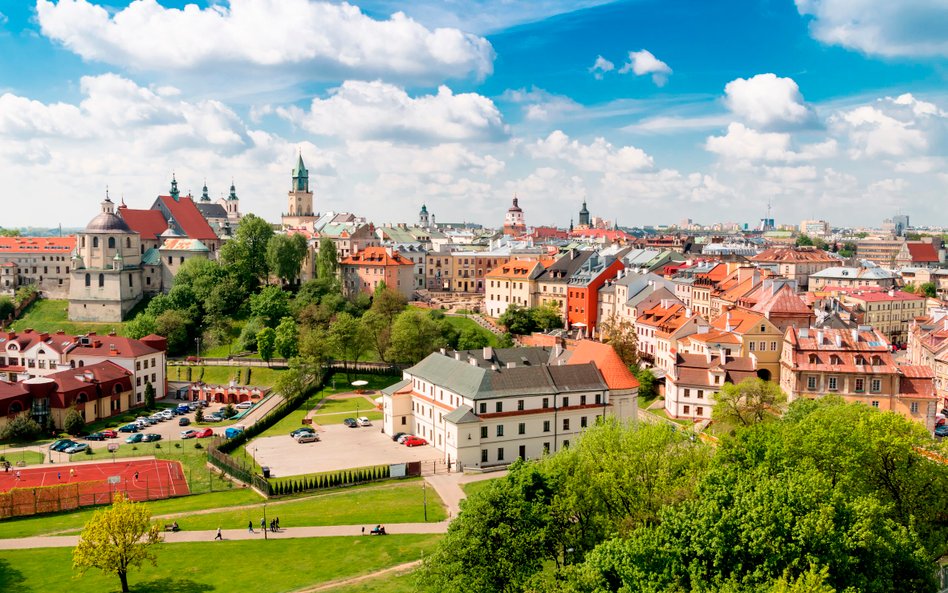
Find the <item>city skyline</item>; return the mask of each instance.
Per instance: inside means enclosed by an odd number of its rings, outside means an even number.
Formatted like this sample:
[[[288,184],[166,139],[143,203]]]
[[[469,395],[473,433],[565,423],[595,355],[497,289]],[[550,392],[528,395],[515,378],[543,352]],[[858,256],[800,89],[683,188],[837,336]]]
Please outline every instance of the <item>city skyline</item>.
[[[182,192],[198,196],[205,179],[215,200],[235,181],[243,209],[276,221],[285,209],[291,171],[300,150],[311,172],[317,210],[352,211],[378,223],[414,221],[423,202],[443,222],[471,221],[498,227],[515,193],[529,225],[568,225],[585,198],[593,214],[629,226],[673,224],[686,217],[698,223],[759,221],[771,200],[778,225],[823,218],[838,226],[876,225],[900,211],[920,223],[948,225],[940,207],[944,198],[948,101],[944,79],[948,41],[937,4],[921,0],[878,8],[857,0],[810,0],[730,3],[726,8],[698,2],[471,2],[456,6],[430,1],[369,0],[343,5],[304,0],[185,3],[172,0],[124,2],[0,0],[0,51],[18,58],[0,63],[0,177],[17,198],[7,198],[2,226],[81,226],[94,215],[106,189],[133,207],[145,207],[167,190],[174,171]]]

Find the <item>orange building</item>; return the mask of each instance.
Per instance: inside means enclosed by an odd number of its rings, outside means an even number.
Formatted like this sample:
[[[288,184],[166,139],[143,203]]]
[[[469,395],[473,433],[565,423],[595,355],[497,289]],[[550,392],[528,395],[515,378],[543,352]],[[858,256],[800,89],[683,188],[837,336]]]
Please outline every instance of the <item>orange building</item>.
[[[413,263],[390,248],[376,247],[368,247],[340,261],[340,271],[343,289],[347,296],[352,297],[361,293],[372,294],[383,281],[388,288],[410,300],[413,292]]]
[[[599,290],[607,281],[615,278],[620,270],[625,268],[621,258],[624,254],[621,250],[618,254],[605,256],[599,253],[591,255],[568,281],[567,290],[567,319],[570,325],[587,328],[587,335],[592,335],[598,322],[598,308]]]

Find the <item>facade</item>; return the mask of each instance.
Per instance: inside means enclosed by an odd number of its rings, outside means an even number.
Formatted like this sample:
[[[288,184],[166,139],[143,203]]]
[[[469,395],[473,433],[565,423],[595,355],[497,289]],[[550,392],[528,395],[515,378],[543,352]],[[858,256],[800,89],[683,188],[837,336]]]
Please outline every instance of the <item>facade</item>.
[[[135,406],[130,372],[111,361],[104,361],[77,369],[72,369],[56,372],[45,377],[26,381],[29,388],[35,397],[41,393],[40,388],[45,385],[48,389],[48,406],[54,427],[61,429],[70,409],[76,409],[87,423],[117,415]]]
[[[485,310],[488,316],[497,318],[504,314],[510,305],[514,305],[524,308],[536,306],[537,302],[537,277],[546,269],[546,265],[553,264],[552,259],[543,261],[513,259],[489,272],[486,277],[485,302]]]
[[[941,248],[941,240],[933,237],[929,240],[921,241],[906,241],[895,256],[895,265],[902,267],[927,267],[929,268],[938,267],[944,263],[945,257],[945,251]]]
[[[725,383],[738,384],[745,380],[758,377],[754,357],[732,357],[721,351],[714,353],[708,351],[702,354],[679,354],[672,369],[666,374],[665,386],[665,411],[670,417],[703,420],[709,419],[718,393]]]
[[[584,264],[588,258],[592,256],[593,251],[580,251],[576,249],[570,249],[549,266],[541,272],[537,279],[537,296],[539,305],[552,304],[559,308],[560,312],[564,319],[567,317],[568,309],[567,291],[569,280]]]
[[[871,261],[880,266],[893,266],[896,257],[901,250],[905,242],[904,238],[896,238],[894,239],[864,239],[857,242],[857,246],[856,255],[858,259]]]
[[[565,352],[541,348],[488,349],[434,353],[404,372],[403,380],[383,391],[383,431],[390,435],[402,431],[423,437],[451,463],[457,462],[458,469],[504,466],[519,458],[534,459],[569,446],[588,427],[607,414],[631,418],[636,409],[637,383],[629,370],[603,352],[578,356],[574,362]],[[552,364],[553,359],[565,358],[566,364]]]
[[[884,410],[893,411],[921,423],[929,430],[933,430],[937,403],[934,385],[934,372],[930,367],[910,365],[897,365],[884,336],[870,326],[860,326],[853,330],[793,328],[786,333],[781,360],[781,386],[791,402],[801,397],[813,398],[828,394],[838,395],[849,402],[859,402]]]
[[[76,237],[0,237],[0,266],[3,270],[0,288],[3,292],[14,292],[19,286],[34,284],[46,297],[63,298],[68,294],[70,276],[71,256],[76,247]]]
[[[774,271],[785,278],[795,280],[800,287],[805,290],[808,286],[810,276],[827,268],[839,265],[840,260],[824,251],[814,248],[805,248],[780,247],[766,250],[750,258],[752,262],[773,267]]]
[[[759,377],[766,380],[778,381],[780,376],[780,359],[782,354],[784,333],[768,319],[760,314],[738,309],[731,309],[711,323],[711,329],[737,337],[738,346],[732,354],[738,357],[753,357]]]
[[[598,324],[599,296],[599,291],[606,282],[616,277],[619,271],[625,267],[621,259],[622,251],[615,254],[605,254],[601,252],[595,252],[574,272],[567,282],[567,310],[566,319],[570,326],[585,328],[587,337],[593,335]]]
[[[899,278],[897,273],[878,267],[829,267],[811,276],[810,281],[810,291],[817,291],[824,290],[828,287],[843,287],[848,288],[877,287],[886,290],[897,286]]]
[[[800,225],[799,228],[800,233],[810,236],[824,237],[830,235],[831,230],[829,223],[823,220],[803,220]]]
[[[410,300],[414,291],[413,282],[413,263],[390,248],[371,247],[343,259],[339,263],[340,274],[344,292],[351,297],[361,293],[372,295],[381,282],[390,289]]]
[[[855,316],[860,324],[871,326],[884,335],[889,342],[902,345],[907,344],[908,338],[909,326],[913,320],[926,314],[926,298],[901,291],[869,290],[865,291],[847,291],[840,294],[841,303],[854,309]]]
[[[643,312],[635,321],[635,327],[639,353],[643,360],[662,370],[669,371],[675,362],[680,341],[691,335],[707,332],[709,326],[706,320],[691,309],[672,299],[665,299]]]
[[[936,309],[930,314],[915,320],[910,324],[907,352],[909,360],[913,365],[926,366],[933,369],[936,394],[939,399],[939,410],[948,406],[948,309]]]

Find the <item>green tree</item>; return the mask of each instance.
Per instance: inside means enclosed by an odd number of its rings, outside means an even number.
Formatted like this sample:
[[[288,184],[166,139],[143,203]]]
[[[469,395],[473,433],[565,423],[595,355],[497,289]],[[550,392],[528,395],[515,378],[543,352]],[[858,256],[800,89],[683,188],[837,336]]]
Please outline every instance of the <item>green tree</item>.
[[[498,339],[497,348],[511,348],[515,346],[515,344],[512,335],[508,332],[504,332]]]
[[[373,309],[371,309],[362,316],[361,321],[364,336],[380,361],[385,362],[387,353],[391,340],[391,330],[392,322],[387,319],[384,315]]]
[[[132,319],[126,323],[125,330],[125,335],[130,338],[139,339],[145,336],[157,333],[157,325],[155,317],[145,312],[141,312]]]
[[[919,285],[919,293],[929,298],[937,298],[937,288],[934,282],[927,282]]]
[[[166,338],[168,342],[168,348],[171,353],[180,353],[184,351],[187,345],[188,333],[188,320],[182,312],[172,309],[162,312],[155,320],[155,333]]]
[[[419,311],[407,310],[397,316],[392,327],[391,343],[388,353],[388,359],[396,362],[411,363],[418,362],[432,352],[446,345],[439,326],[430,316]]]
[[[637,338],[634,323],[626,319],[621,319],[614,314],[601,322],[600,327],[603,339],[608,342],[626,365],[631,368],[637,367],[639,362],[637,347]]]
[[[230,268],[244,287],[251,290],[268,278],[269,270],[268,265],[267,250],[270,239],[274,233],[272,226],[262,218],[252,214],[246,214],[241,219],[233,238],[225,242],[220,251],[220,262],[225,267]]]
[[[337,251],[335,245],[331,239],[324,237],[319,241],[319,249],[317,257],[317,277],[326,281],[331,280],[335,282],[337,277],[338,261]]]
[[[325,362],[332,358],[332,346],[327,328],[319,326],[315,327],[304,327],[300,333],[299,348],[300,353],[299,358],[302,366],[308,366],[318,368],[322,367]]]
[[[14,314],[15,310],[15,306],[13,301],[10,297],[6,296],[0,296],[0,320],[4,321],[10,318]]]
[[[475,327],[466,327],[460,334],[457,345],[457,350],[473,350],[482,348],[490,345],[490,340],[485,331]]]
[[[360,320],[344,312],[337,315],[335,319],[331,324],[328,331],[328,337],[330,350],[334,357],[345,362],[358,361],[368,348],[368,343]],[[348,364],[346,364],[347,378],[351,379],[351,371]]]
[[[195,423],[200,423],[204,421],[204,417],[203,408],[204,407],[198,406],[195,412]]]
[[[283,318],[275,331],[275,349],[278,355],[287,360],[298,355],[299,340],[299,333],[296,321],[290,316]]]
[[[29,412],[21,412],[3,426],[0,430],[0,440],[7,441],[25,442],[33,440],[40,435],[42,428],[30,415]]]
[[[63,427],[65,432],[73,436],[79,435],[83,430],[85,426],[85,423],[79,411],[73,408],[67,414],[63,421]]]
[[[373,294],[370,310],[382,316],[389,326],[393,323],[396,316],[406,309],[407,303],[405,297],[393,290],[388,288],[384,282],[380,282]]]
[[[156,557],[150,548],[160,542],[159,526],[151,523],[151,515],[146,505],[128,500],[123,494],[119,493],[115,497],[112,505],[104,510],[96,511],[83,529],[79,537],[79,542],[73,552],[73,567],[81,577],[90,568],[97,568],[108,574],[116,574],[120,580],[123,593],[129,593],[127,577],[128,571],[133,568],[139,568],[146,561],[156,565]]]
[[[0,228],[0,236],[7,237],[17,237],[21,236],[21,231],[18,229],[12,229]]]
[[[239,344],[242,349],[246,351],[257,351],[257,334],[264,328],[264,324],[257,318],[253,318],[246,323],[242,329],[238,339]]]
[[[509,332],[519,335],[526,335],[532,333],[536,328],[536,324],[530,310],[512,303],[498,319],[498,323],[506,328]]]
[[[655,377],[651,370],[646,368],[633,368],[632,370],[636,377],[639,383],[638,398],[642,400],[651,400],[658,396],[658,389],[655,383]]]
[[[233,417],[237,415],[237,411],[233,404],[228,403],[221,411],[222,418],[228,419]]]
[[[749,378],[736,385],[729,383],[725,383],[716,397],[716,402],[713,409],[713,419],[719,422],[747,426],[761,422],[768,412],[778,413],[780,408],[786,401],[786,396],[778,384],[757,378]]]
[[[814,245],[813,239],[806,234],[801,233],[796,239],[795,244],[797,247],[812,246]]]
[[[303,263],[308,253],[308,242],[304,235],[297,233],[292,235],[282,234],[273,235],[269,240],[267,247],[267,255],[268,265],[273,274],[288,284],[295,283],[299,278]]]
[[[290,316],[289,297],[291,295],[278,286],[266,286],[258,293],[250,296],[250,309],[253,316],[261,319],[268,327],[275,327],[285,317]]]
[[[154,385],[150,381],[146,381],[144,391],[144,395],[145,405],[147,409],[154,409],[155,407],[156,391]]]
[[[559,307],[552,303],[547,303],[530,309],[530,314],[534,324],[540,331],[546,332],[563,327],[564,323]]]
[[[269,327],[265,327],[256,335],[257,350],[262,360],[268,363],[273,357],[275,350],[276,333],[274,329]]]

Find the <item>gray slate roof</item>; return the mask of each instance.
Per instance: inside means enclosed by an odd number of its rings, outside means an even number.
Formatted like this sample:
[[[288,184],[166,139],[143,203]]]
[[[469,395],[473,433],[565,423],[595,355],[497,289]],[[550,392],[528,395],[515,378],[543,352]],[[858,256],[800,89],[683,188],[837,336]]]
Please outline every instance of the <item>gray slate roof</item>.
[[[382,389],[381,392],[387,395],[391,395],[408,385],[412,383],[410,379],[403,379],[403,380]]]
[[[470,406],[462,405],[457,408],[443,417],[445,421],[457,425],[471,423],[477,423],[481,422],[480,418],[475,414]]]

